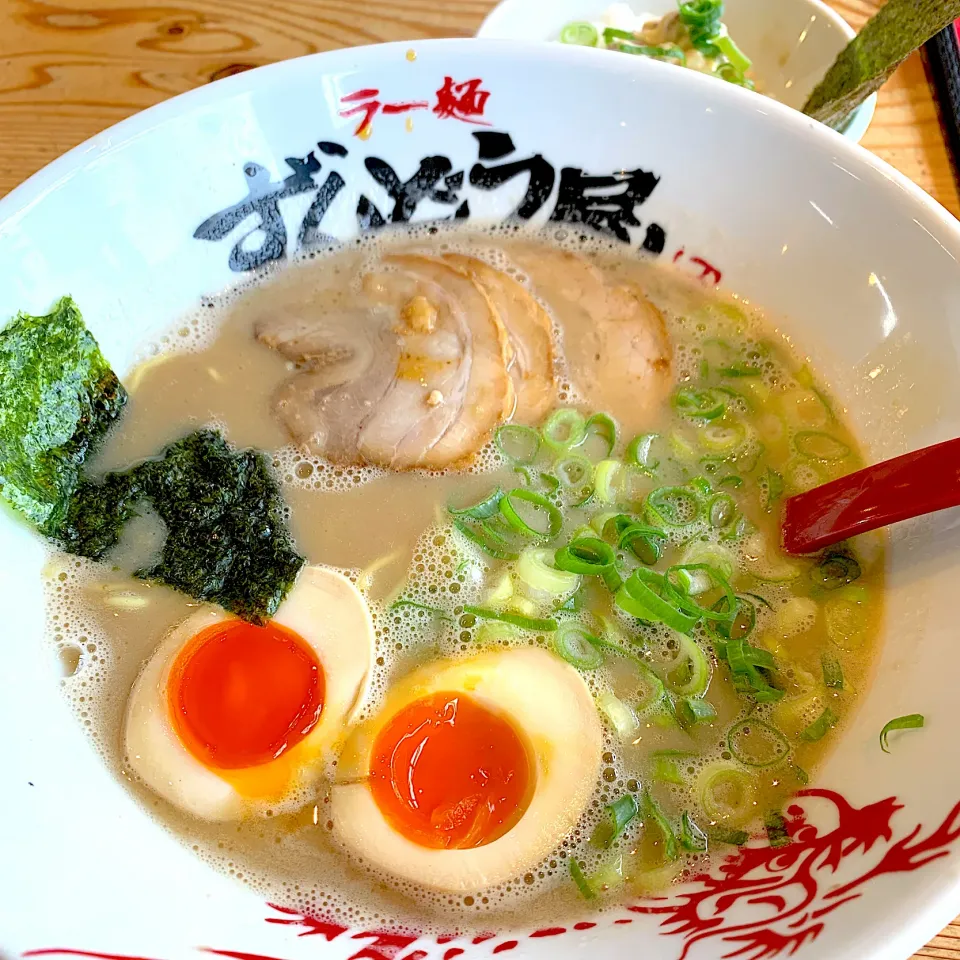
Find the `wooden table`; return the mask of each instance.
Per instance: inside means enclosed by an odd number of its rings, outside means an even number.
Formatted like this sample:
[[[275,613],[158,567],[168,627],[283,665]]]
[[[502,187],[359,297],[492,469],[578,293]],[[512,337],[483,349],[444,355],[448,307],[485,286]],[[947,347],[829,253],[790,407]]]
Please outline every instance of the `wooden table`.
[[[131,0],[0,0],[0,196],[72,146],[131,114],[165,98],[238,71],[283,59],[344,46],[393,40],[472,35],[493,3],[489,0],[172,0],[164,5]],[[914,56],[881,91],[877,115],[863,144],[903,172],[959,217],[960,199],[920,57]],[[960,960],[960,919],[924,948],[917,956]],[[830,0],[835,8],[857,29],[881,4],[882,0]]]

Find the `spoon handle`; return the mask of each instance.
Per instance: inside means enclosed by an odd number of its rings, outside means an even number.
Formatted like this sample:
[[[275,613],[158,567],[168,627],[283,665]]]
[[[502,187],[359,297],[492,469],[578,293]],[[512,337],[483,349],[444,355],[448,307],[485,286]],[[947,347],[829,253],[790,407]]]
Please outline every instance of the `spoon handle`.
[[[782,532],[784,550],[792,554],[810,553],[854,536],[900,521],[960,505],[960,439],[954,439],[885,461],[787,499],[785,503]]]

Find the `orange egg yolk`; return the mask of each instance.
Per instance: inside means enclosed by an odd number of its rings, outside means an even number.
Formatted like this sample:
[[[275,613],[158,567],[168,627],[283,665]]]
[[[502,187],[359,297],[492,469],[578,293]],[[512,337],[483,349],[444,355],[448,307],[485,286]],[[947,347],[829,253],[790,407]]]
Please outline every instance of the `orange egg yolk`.
[[[219,622],[200,632],[180,651],[172,667],[167,687],[169,712],[176,732],[184,746],[206,766],[224,770],[248,768],[268,763],[302,740],[320,719],[325,688],[323,669],[314,651],[294,632],[273,622],[261,627],[239,620]]]
[[[529,755],[519,735],[507,720],[461,692],[443,692],[424,697],[405,706],[385,724],[374,742],[369,782],[375,802],[388,822],[406,838],[427,848],[466,849],[490,843],[507,833],[521,817],[529,803],[533,774]]]

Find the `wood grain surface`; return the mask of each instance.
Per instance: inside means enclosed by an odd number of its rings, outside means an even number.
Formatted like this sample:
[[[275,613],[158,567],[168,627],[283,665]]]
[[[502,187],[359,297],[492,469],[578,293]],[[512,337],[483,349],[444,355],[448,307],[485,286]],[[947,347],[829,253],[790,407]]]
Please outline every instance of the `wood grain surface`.
[[[0,0],[0,196],[74,145],[127,116],[168,97],[227,75],[274,61],[349,45],[473,34],[493,4],[490,0],[119,0]],[[921,58],[912,57],[882,89],[877,114],[863,144],[903,172],[959,217],[960,199]],[[916,955],[920,957],[960,960],[960,921],[952,924]],[[828,0],[857,29],[883,0]]]

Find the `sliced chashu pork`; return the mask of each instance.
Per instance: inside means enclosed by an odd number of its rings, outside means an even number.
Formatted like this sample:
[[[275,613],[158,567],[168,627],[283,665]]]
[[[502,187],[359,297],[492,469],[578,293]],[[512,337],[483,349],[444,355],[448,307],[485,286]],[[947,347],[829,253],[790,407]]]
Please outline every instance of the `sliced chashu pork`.
[[[362,286],[368,302],[351,311],[327,314],[320,305],[305,307],[302,316],[281,315],[259,323],[255,335],[303,369],[282,387],[277,398],[277,413],[295,440],[305,448],[337,462],[374,464],[395,469],[418,467],[439,469],[470,458],[488,438],[494,426],[514,408],[512,384],[506,369],[507,343],[503,324],[475,283],[452,267],[434,258],[410,255],[385,258],[382,269],[364,276]]]
[[[383,399],[365,424],[357,447],[365,460],[395,467],[441,468],[469,458],[486,442],[495,426],[512,412],[514,404],[512,384],[506,370],[507,342],[504,326],[475,282],[439,259],[411,254],[386,257],[384,263],[394,269],[364,277],[364,289],[368,298],[396,312],[400,351],[394,379]]]
[[[320,304],[303,306],[302,312],[285,311],[257,324],[255,334],[259,340],[298,365],[302,370],[282,385],[275,398],[275,412],[293,439],[311,453],[321,454],[335,462],[358,463],[358,441],[363,425],[383,398],[391,384],[400,354],[400,345],[386,311],[375,312],[360,309],[326,313]]]
[[[595,410],[630,411],[630,418],[642,416],[658,407],[672,386],[672,350],[662,314],[637,285],[609,283],[600,268],[580,256],[564,251],[541,247],[529,247],[516,252],[514,257],[527,274],[535,290],[554,310],[561,322],[566,359],[571,378],[587,405]]]
[[[443,259],[477,283],[502,321],[508,337],[508,366],[516,398],[513,419],[522,423],[539,424],[556,402],[552,325],[549,315],[531,294],[516,280],[479,259],[458,254],[446,254]]]

